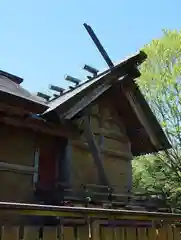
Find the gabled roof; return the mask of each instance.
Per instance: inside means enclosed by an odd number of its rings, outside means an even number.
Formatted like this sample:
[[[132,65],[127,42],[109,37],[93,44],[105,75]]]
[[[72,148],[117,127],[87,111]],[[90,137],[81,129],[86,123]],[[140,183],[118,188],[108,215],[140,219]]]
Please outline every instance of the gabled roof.
[[[41,115],[46,119],[52,121],[63,121],[72,119],[85,108],[88,106],[104,93],[113,87],[113,85],[118,84],[117,88],[121,87],[119,94],[121,101],[118,100],[115,104],[119,103],[118,109],[119,109],[131,142],[133,155],[137,155],[149,153],[169,148],[171,147],[161,127],[135,82],[133,80],[141,75],[137,68],[146,58],[145,52],[141,52],[128,59],[123,61],[112,68],[103,72],[96,77],[82,84],[75,89],[67,92],[58,98],[48,103],[48,109]],[[129,97],[128,95],[129,91],[133,96]],[[123,112],[123,106],[128,106]],[[130,121],[130,125],[126,123]]]
[[[144,51],[125,60],[111,68],[101,73],[97,76],[81,84],[74,89],[66,92],[59,97],[47,102],[43,99],[32,94],[20,86],[22,79],[10,74],[5,74],[0,72],[0,101],[19,108],[23,108],[30,112],[37,113],[42,116],[45,120],[60,124],[67,120],[71,120],[75,117],[93,102],[103,94],[112,90],[115,85],[117,90],[115,97],[115,105],[122,120],[126,128],[127,133],[131,143],[132,151],[133,155],[137,155],[149,153],[169,148],[171,147],[161,127],[135,82],[134,79],[140,76],[140,73],[137,68],[146,58]]]
[[[54,100],[50,101],[48,104],[48,109],[43,113],[44,117],[50,118],[52,112],[56,111],[60,119],[70,119],[76,115],[76,114],[82,110],[106,91],[113,85],[115,81],[123,79],[128,75],[135,74],[134,78],[139,76],[139,71],[135,72],[135,68],[139,65],[145,60],[146,56],[144,52],[140,52],[140,53],[129,58],[121,62],[112,68],[108,69],[92,79],[85,82],[74,89],[67,92]]]

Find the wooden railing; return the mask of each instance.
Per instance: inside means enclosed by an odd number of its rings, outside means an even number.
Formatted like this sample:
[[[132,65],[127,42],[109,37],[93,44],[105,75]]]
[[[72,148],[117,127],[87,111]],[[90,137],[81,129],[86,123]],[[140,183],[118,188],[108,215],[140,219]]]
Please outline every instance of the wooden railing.
[[[77,206],[77,205],[86,207],[90,207],[106,208],[121,209],[153,211],[166,212],[170,212],[172,211],[166,203],[167,202],[164,198],[161,193],[155,192],[146,193],[142,192],[129,192],[124,189],[121,193],[117,192],[115,187],[111,186],[111,189],[109,186],[93,184],[82,184],[75,190],[70,187],[70,185],[64,182],[57,182],[55,186],[48,188],[44,188],[40,185],[36,185],[34,194],[35,198],[33,203],[40,204],[44,204]]]
[[[163,240],[176,240],[181,239],[180,229],[181,215],[177,214],[160,213],[156,212],[134,211],[113,209],[93,208],[76,207],[54,206],[27,204],[0,202],[0,221],[1,225],[0,238],[2,240],[21,240],[19,239],[28,240],[59,240],[63,239],[66,240],[85,240],[89,239],[96,240]]]

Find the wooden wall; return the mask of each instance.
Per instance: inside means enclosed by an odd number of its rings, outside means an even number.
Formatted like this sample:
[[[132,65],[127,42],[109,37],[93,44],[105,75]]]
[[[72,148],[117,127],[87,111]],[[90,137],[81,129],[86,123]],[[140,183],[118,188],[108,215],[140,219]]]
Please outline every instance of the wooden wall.
[[[118,192],[127,192],[127,190],[131,188],[132,170],[131,162],[132,158],[130,142],[126,134],[125,128],[114,109],[109,100],[104,99],[100,100],[91,107],[91,124],[97,143],[99,146],[102,154],[104,169],[109,180],[111,184],[115,187]],[[89,151],[84,134],[82,134],[81,139],[72,142],[73,146],[73,180],[72,182],[77,184],[86,183],[90,184],[92,183],[99,184],[98,173],[92,156]],[[79,124],[81,121],[79,119]]]
[[[97,171],[96,166],[94,163],[94,161],[90,152],[85,148],[80,148],[75,145],[73,147],[72,172],[72,183],[74,187],[75,188],[79,188],[81,184],[86,184],[84,183],[90,184],[94,184],[98,183],[98,175]]]
[[[7,200],[12,201],[18,201],[22,202],[32,198],[33,182],[33,167],[34,163],[35,141],[35,135],[30,132],[25,130],[4,125],[0,124],[0,129],[1,134],[0,141],[0,200],[7,201]]]
[[[33,198],[34,185],[33,184],[34,162],[34,156],[37,146],[48,146],[54,144],[55,138],[44,135],[37,134],[31,131],[4,125],[0,125],[0,130],[1,134],[0,143],[0,200],[9,201],[30,202]],[[131,188],[131,179],[132,177],[131,164],[132,157],[129,140],[126,134],[125,128],[118,116],[110,100],[104,97],[98,100],[90,109],[92,130],[94,134],[101,151],[104,169],[110,183],[115,187],[118,192],[127,192],[127,190]],[[71,140],[72,150],[71,161],[66,162],[69,166],[72,184],[74,188],[79,188],[81,184],[100,184],[97,168],[88,147],[84,134],[78,139]]]

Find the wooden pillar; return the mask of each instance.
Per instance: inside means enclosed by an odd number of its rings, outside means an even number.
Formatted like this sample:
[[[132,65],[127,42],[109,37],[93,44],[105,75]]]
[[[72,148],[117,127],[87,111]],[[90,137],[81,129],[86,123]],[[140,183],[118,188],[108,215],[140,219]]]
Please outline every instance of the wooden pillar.
[[[67,139],[62,138],[59,142],[60,148],[57,161],[57,177],[59,182],[66,183],[67,185],[71,185],[71,173],[72,155],[72,147],[71,142]]]
[[[132,167],[132,160],[129,160],[128,165],[127,180],[127,188],[130,193],[132,190],[132,180],[133,176],[131,175],[133,174]]]

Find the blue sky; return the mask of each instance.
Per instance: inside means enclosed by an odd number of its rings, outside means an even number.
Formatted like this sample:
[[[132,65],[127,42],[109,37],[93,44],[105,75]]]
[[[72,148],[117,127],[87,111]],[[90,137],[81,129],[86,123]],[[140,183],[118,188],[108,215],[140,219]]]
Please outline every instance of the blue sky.
[[[111,0],[113,1],[94,0],[88,1],[78,0],[0,0],[0,27],[1,31],[0,38],[0,69],[4,70],[24,78],[23,86],[33,92],[40,91],[46,92],[50,83],[64,87],[68,87],[68,83],[64,80],[64,75],[68,74],[85,80],[86,73],[81,69],[85,63],[93,66],[99,69],[104,69],[106,65],[83,27],[83,23],[85,22],[91,25],[108,52],[112,60],[116,62],[132,54],[153,39],[161,36],[163,28],[170,29],[181,29],[181,13],[180,15],[181,4],[181,0],[154,0],[150,1],[138,0]]]

